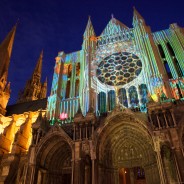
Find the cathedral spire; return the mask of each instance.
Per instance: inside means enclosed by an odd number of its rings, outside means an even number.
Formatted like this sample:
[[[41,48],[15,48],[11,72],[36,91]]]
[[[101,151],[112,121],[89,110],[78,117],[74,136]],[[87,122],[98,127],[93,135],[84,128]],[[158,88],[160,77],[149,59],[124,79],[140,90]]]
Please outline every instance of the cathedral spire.
[[[17,22],[14,27],[11,30],[3,41],[0,45],[0,76],[1,78],[6,71],[6,81],[8,76],[8,71],[10,60],[11,55],[12,51],[12,49],[14,41],[15,34],[17,26]]]
[[[39,99],[46,98],[47,88],[47,79],[43,85],[42,85],[41,81],[42,65],[43,54],[43,50],[42,50],[38,59],[37,62],[36,66],[32,75],[32,77],[31,79],[27,81],[26,85],[23,91],[21,92],[20,93],[18,101],[18,103],[24,102],[31,101]]]
[[[91,41],[93,40],[94,41],[96,37],[95,36],[94,28],[93,27],[90,16],[89,15],[87,25],[85,31],[83,35],[83,42],[82,47],[84,50],[88,50],[90,46],[91,47],[94,47],[94,45]]]
[[[42,70],[42,66],[43,54],[43,50],[42,50],[38,59],[37,62],[36,66],[33,73],[33,76],[37,76],[41,77]]]
[[[10,97],[10,83],[7,84],[8,72],[10,60],[11,55],[12,51],[12,49],[14,41],[15,34],[17,26],[17,23],[8,34],[5,39],[4,39],[0,45],[0,114],[1,114],[5,115],[6,111],[6,107]]]
[[[44,85],[47,85],[47,76],[44,83]]]
[[[95,36],[95,34],[93,26],[91,21],[91,17],[89,15],[87,25],[85,31],[83,35],[85,39],[86,38],[87,38],[91,36]]]

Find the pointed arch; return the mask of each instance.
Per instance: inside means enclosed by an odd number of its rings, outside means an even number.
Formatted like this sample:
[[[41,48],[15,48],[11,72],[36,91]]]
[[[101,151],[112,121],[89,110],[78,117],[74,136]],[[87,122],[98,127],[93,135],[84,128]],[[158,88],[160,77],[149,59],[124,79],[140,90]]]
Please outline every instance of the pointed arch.
[[[145,122],[141,121],[137,118],[135,114],[131,113],[127,111],[115,113],[117,112],[113,112],[111,116],[107,118],[103,125],[96,130],[97,134],[96,135],[96,148],[97,152],[96,155],[99,165],[99,172],[100,178],[98,178],[100,184],[105,183],[114,183],[119,176],[119,169],[124,168],[134,168],[141,167],[144,169],[147,182],[150,183],[150,179],[154,183],[159,183],[158,170],[156,159],[156,154],[154,150],[154,142],[153,137],[151,133],[146,126]],[[155,176],[150,176],[151,169],[154,172]],[[116,172],[116,175],[113,173]]]
[[[40,142],[35,152],[35,162],[38,167],[38,168],[35,173],[34,180],[34,182],[40,181],[43,183],[53,183],[69,184],[71,183],[71,179],[72,167],[71,163],[73,152],[72,140],[71,139],[59,126],[60,125],[55,125],[46,136]]]

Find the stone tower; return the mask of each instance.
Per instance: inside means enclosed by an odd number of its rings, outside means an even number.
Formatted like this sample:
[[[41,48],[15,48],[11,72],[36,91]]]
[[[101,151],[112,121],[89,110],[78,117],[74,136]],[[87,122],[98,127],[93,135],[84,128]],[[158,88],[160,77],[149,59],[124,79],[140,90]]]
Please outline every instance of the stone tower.
[[[5,111],[9,99],[10,97],[10,83],[7,83],[8,77],[8,70],[13,46],[16,29],[17,25],[15,25],[3,41],[0,46],[0,114],[4,114],[3,115],[6,113],[6,109]]]
[[[19,97],[18,102],[19,103],[30,101],[46,98],[47,88],[47,78],[43,84],[41,82],[42,64],[43,55],[43,51],[42,50],[38,59],[36,66],[32,75],[31,79],[27,81],[26,85],[23,91],[21,92]]]

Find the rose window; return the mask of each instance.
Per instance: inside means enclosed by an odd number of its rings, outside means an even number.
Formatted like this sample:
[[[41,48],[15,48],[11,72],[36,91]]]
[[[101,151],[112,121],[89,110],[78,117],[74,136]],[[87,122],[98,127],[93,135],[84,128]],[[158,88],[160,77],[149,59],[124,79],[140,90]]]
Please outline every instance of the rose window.
[[[139,57],[134,54],[126,52],[118,52],[120,53],[115,53],[103,59],[98,66],[97,72],[97,76],[100,81],[108,85],[115,86],[123,85],[128,83],[135,79],[141,72],[142,68],[142,64],[140,59],[139,58]]]

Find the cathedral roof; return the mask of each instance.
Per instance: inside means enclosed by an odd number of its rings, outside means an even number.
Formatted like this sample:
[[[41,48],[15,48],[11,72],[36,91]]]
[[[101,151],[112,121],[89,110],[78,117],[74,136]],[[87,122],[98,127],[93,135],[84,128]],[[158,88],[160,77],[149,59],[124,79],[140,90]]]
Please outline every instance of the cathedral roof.
[[[112,16],[111,20],[109,22],[106,27],[101,34],[101,36],[106,35],[114,34],[115,33],[120,32],[125,29],[128,29],[128,27],[124,24]]]
[[[45,99],[36,100],[28,102],[20,103],[12,105],[7,106],[7,111],[6,116],[10,116],[14,114],[23,114],[25,112],[33,111],[31,112],[38,111],[40,109],[41,109],[45,110],[47,106],[47,98],[43,98]]]

